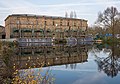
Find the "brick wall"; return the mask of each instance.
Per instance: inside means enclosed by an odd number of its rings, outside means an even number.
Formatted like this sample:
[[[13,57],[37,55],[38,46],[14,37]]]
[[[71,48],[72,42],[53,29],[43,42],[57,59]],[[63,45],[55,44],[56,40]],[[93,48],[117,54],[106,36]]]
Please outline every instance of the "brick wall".
[[[62,36],[66,37],[66,35],[71,36],[66,33],[71,32],[71,34],[73,37],[77,37],[74,35],[77,35],[78,31],[82,31],[81,30],[85,31],[87,27],[87,21],[85,20],[72,18],[56,17],[48,16],[44,16],[28,15],[9,15],[5,20],[5,25],[6,37],[9,38],[18,38],[22,37],[26,38],[37,37],[43,38],[41,37],[55,37],[59,36],[56,34],[63,34]],[[28,33],[28,36],[24,36],[26,32],[27,35]],[[69,32],[64,32],[67,31]],[[60,36],[59,38],[61,38]],[[35,32],[36,31],[38,32]]]

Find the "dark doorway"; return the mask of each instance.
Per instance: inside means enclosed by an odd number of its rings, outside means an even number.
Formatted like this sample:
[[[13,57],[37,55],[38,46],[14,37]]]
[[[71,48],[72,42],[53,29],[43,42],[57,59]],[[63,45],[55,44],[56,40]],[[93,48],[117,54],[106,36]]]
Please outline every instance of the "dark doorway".
[[[2,35],[2,39],[5,39],[5,35]]]

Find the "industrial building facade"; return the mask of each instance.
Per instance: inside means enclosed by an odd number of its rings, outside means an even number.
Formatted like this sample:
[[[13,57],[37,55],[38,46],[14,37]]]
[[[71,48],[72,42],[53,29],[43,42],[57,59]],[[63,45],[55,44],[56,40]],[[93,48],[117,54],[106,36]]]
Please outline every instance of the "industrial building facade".
[[[60,38],[77,37],[83,37],[85,36],[85,32],[87,29],[87,20],[82,19],[70,18],[61,17],[45,16],[36,15],[20,14],[11,14],[13,15],[9,15],[5,20],[5,26],[6,38]]]
[[[0,39],[5,39],[5,27],[0,25]]]

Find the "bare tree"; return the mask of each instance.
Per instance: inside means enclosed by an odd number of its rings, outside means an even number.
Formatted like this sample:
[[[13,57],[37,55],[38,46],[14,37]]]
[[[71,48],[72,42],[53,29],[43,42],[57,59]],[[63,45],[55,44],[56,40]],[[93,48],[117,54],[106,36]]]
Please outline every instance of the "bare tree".
[[[115,25],[115,29],[114,30],[116,34],[120,34],[120,14],[119,17],[117,19],[117,24]]]
[[[74,18],[77,18],[76,12],[74,10]]]
[[[66,19],[68,17],[68,13],[66,11],[65,15]]]
[[[87,32],[90,36],[91,33],[93,36],[96,36],[96,34],[105,34],[105,29],[99,26],[91,26],[93,27],[88,27]]]
[[[113,7],[109,7],[105,10],[104,11],[103,13],[99,12],[98,16],[97,23],[99,23],[99,25],[101,25],[106,28],[110,28],[112,31],[113,37],[114,39],[114,30],[116,23],[117,25],[119,13],[117,9],[118,8],[111,6]]]
[[[71,11],[70,16],[70,18],[73,18],[73,11]]]

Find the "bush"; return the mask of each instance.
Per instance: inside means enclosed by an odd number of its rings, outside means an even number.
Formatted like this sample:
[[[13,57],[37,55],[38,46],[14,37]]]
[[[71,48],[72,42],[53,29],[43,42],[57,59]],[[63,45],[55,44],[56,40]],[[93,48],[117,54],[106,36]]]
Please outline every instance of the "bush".
[[[105,39],[107,38],[102,39],[103,41],[103,43],[109,43],[107,44],[115,43],[119,43],[120,41],[120,39],[114,38],[110,37],[112,38],[109,38]]]

